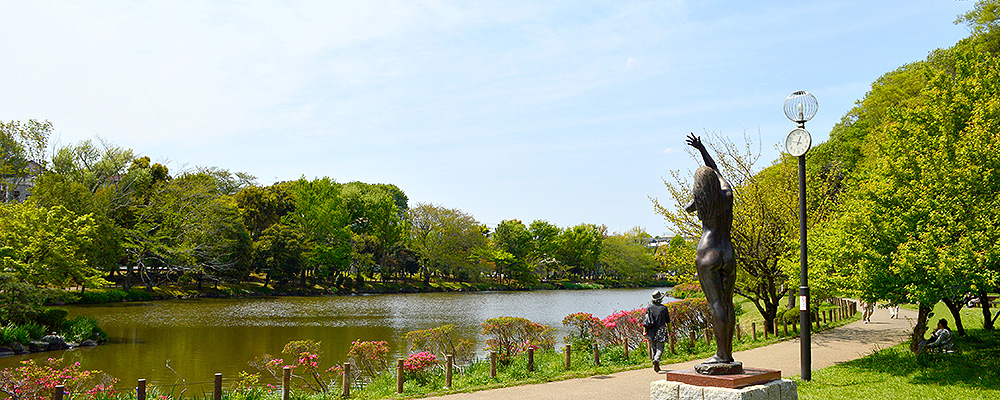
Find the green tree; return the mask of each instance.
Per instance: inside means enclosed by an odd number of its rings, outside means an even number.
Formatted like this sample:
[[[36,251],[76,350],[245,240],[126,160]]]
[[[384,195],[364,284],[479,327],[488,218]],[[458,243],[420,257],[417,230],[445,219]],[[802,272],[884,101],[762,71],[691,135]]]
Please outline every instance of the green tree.
[[[696,249],[693,244],[688,242],[682,235],[674,235],[666,245],[657,246],[654,256],[659,265],[660,272],[673,276],[675,281],[680,282],[692,280],[696,279],[696,274],[694,262],[696,254]]]
[[[555,239],[554,250],[556,260],[571,273],[581,278],[588,279],[598,279],[602,277],[602,269],[599,263],[602,243],[604,239],[606,228],[590,224],[580,224],[563,230]]]
[[[623,282],[639,283],[648,282],[655,271],[657,264],[653,254],[654,250],[648,247],[648,239],[652,237],[638,226],[623,234],[616,234],[605,237],[601,242],[599,261],[604,266],[604,270],[614,275]]]
[[[369,184],[358,182],[344,184],[341,192],[351,221],[350,226],[354,236],[355,247],[359,253],[368,253],[372,264],[366,265],[361,264],[357,265],[359,281],[362,279],[362,272],[367,270],[373,275],[377,271],[383,281],[387,281],[392,275],[401,271],[397,256],[402,249],[409,232],[406,219],[406,195],[393,185]],[[357,257],[356,260],[365,263],[369,257]]]
[[[73,286],[98,287],[109,283],[103,279],[103,272],[89,266],[86,260],[84,248],[89,244],[94,231],[94,224],[89,215],[79,216],[58,205],[50,209],[40,208],[30,203],[0,205],[0,252],[3,272],[11,273],[17,279],[41,287],[51,286],[65,288]]]
[[[1000,215],[997,197],[1000,160],[998,149],[1000,126],[1000,69],[996,56],[974,51],[957,51],[955,69],[939,71],[924,87],[916,104],[894,108],[888,119],[872,135],[872,154],[858,170],[857,186],[843,206],[843,213],[820,233],[817,257],[833,283],[847,285],[866,299],[917,303],[919,310],[911,347],[914,351],[925,330],[931,309],[938,300],[973,290],[996,287]]]
[[[538,276],[532,272],[534,262],[532,248],[531,235],[526,226],[520,220],[505,220],[500,222],[490,236],[491,247],[480,252],[482,258],[494,266],[493,276],[497,283],[507,282],[517,285],[529,285],[538,282]]]
[[[340,194],[342,186],[328,177],[308,181],[303,179],[293,182],[289,188],[296,212],[290,214],[285,218],[291,225],[301,232],[309,243],[308,250],[304,255],[306,261],[300,276],[300,284],[304,286],[307,272],[319,278],[326,279],[336,284],[347,270],[355,255],[351,240],[352,236],[349,226],[350,221],[345,201]]]
[[[477,269],[479,265],[474,254],[477,249],[486,245],[486,237],[483,227],[473,216],[458,209],[451,209],[426,203],[419,203],[413,208],[409,209],[408,214],[410,226],[409,246],[419,257],[425,283],[429,281],[431,275],[444,276],[455,278],[478,279],[482,272]]]

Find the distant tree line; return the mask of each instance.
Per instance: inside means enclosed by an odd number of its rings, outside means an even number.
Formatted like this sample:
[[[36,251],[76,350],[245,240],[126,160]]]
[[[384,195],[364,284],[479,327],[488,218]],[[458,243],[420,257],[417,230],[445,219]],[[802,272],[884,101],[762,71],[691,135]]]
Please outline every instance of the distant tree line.
[[[32,120],[27,123],[13,122],[1,126],[4,177],[32,177],[31,197],[25,202],[10,201],[0,205],[0,254],[3,272],[39,287],[96,288],[116,283],[128,289],[134,286],[149,288],[166,283],[202,284],[255,281],[270,285],[325,288],[340,291],[360,290],[370,281],[469,282],[528,288],[541,282],[600,282],[616,285],[635,285],[678,274],[669,252],[657,255],[650,236],[638,228],[622,233],[609,233],[604,226],[585,224],[562,228],[540,219],[527,225],[515,219],[503,221],[492,230],[461,210],[430,204],[409,205],[407,195],[393,184],[339,183],[328,177],[280,182],[264,187],[252,176],[213,167],[200,167],[177,172],[125,148],[103,141],[87,141],[55,148],[49,161],[41,159],[53,125]],[[46,168],[36,175],[24,168],[28,158]]]

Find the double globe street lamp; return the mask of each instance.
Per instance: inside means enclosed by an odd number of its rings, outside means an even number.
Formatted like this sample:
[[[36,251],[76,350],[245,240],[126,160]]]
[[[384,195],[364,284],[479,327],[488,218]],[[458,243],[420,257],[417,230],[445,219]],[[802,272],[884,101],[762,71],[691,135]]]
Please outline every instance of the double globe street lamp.
[[[805,174],[805,155],[811,147],[811,136],[805,128],[805,123],[814,117],[818,108],[818,103],[815,97],[807,91],[796,91],[787,97],[784,103],[784,112],[786,117],[797,124],[797,128],[792,130],[786,138],[785,147],[787,152],[791,155],[798,158],[799,202],[800,252],[800,279],[799,298],[800,320],[800,340],[801,376],[804,381],[811,381],[811,328],[809,304],[808,270],[807,255],[806,229]]]

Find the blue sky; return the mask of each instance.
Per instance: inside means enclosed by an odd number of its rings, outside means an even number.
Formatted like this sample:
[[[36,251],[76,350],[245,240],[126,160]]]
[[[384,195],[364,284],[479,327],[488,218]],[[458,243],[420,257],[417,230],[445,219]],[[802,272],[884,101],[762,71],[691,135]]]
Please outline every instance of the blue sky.
[[[4,5],[0,20],[0,120],[48,119],[55,125],[54,145],[101,137],[178,169],[212,165],[257,176],[260,183],[328,176],[340,182],[394,183],[406,192],[412,204],[427,202],[460,209],[492,226],[504,219],[547,220],[563,227],[592,222],[620,232],[638,225],[654,235],[670,232],[648,197],[668,197],[661,180],[672,170],[693,170],[697,165],[684,150],[684,134],[714,132],[740,141],[745,132],[761,140],[764,164],[778,157],[775,147],[794,126],[782,115],[782,100],[796,90],[809,90],[820,100],[819,113],[807,126],[816,141],[825,141],[829,131],[880,75],[966,37],[969,30],[951,22],[974,5],[973,1],[498,1],[363,1],[222,2],[150,1],[25,2]]]

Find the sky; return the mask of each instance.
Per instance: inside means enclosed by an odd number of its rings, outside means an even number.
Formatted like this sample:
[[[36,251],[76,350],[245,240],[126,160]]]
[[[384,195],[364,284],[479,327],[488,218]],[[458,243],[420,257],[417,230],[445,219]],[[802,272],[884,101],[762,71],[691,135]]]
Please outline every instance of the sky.
[[[674,169],[687,175],[699,165],[684,148],[685,134],[720,135],[740,144],[748,135],[761,150],[761,168],[779,157],[778,145],[795,125],[781,112],[784,99],[793,92],[806,89],[817,97],[820,109],[807,126],[815,143],[826,141],[830,130],[879,76],[969,36],[969,29],[952,21],[975,5],[972,1],[939,0],[831,1],[418,1],[93,1],[79,2],[5,2],[0,19],[0,120],[48,120],[54,124],[52,148],[98,138],[167,164],[173,172],[208,165],[253,174],[263,186],[279,181],[329,176],[339,182],[394,183],[408,195],[411,206],[424,202],[465,211],[491,227],[503,220],[546,220],[563,227],[592,222],[619,233],[638,226],[653,235],[672,235],[672,228],[654,211],[650,197],[671,203],[663,182]]]

